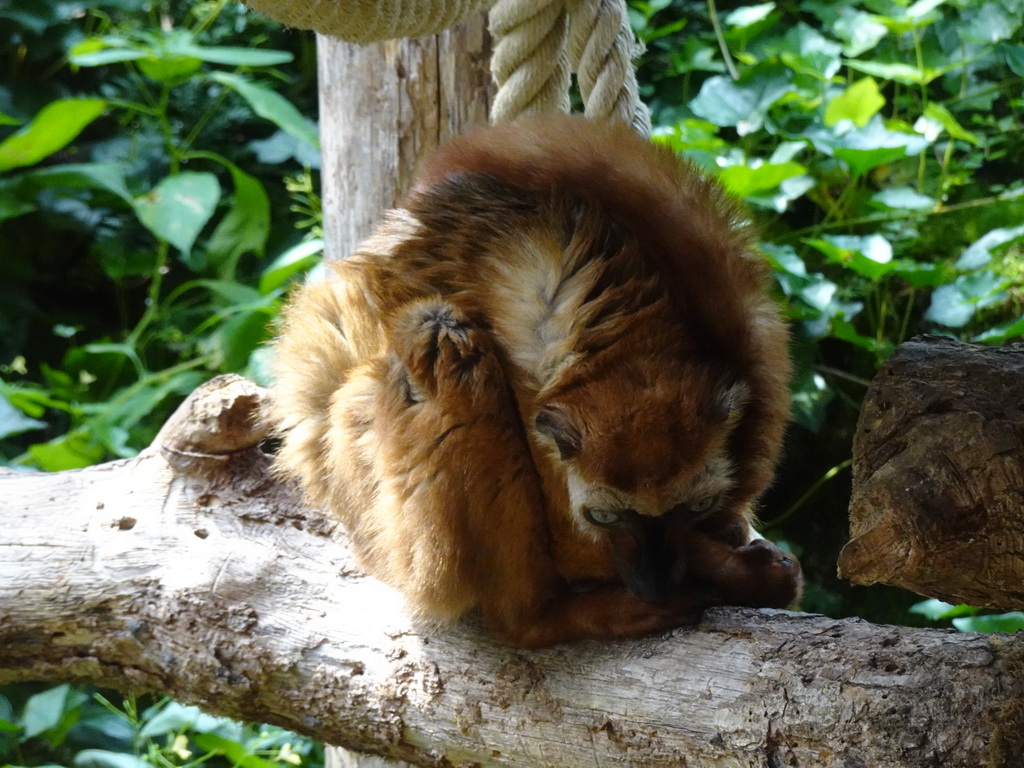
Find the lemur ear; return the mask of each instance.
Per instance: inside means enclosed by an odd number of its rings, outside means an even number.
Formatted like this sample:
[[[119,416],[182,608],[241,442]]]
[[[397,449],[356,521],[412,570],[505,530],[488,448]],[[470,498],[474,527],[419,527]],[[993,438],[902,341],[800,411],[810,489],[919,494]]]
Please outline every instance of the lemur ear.
[[[535,425],[538,432],[552,440],[556,445],[563,460],[568,460],[576,456],[581,448],[582,436],[580,431],[564,411],[554,406],[547,406],[536,416]]]

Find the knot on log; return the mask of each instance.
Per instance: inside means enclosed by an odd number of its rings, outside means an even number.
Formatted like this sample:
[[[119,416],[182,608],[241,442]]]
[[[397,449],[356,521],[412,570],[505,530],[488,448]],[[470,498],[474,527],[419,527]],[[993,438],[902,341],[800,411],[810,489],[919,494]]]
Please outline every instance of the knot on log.
[[[238,375],[228,374],[210,380],[193,391],[172,415],[158,434],[150,450],[159,449],[171,465],[187,464],[198,458],[223,458],[257,446],[267,437],[268,427],[260,420],[259,411],[265,396],[264,389]]]

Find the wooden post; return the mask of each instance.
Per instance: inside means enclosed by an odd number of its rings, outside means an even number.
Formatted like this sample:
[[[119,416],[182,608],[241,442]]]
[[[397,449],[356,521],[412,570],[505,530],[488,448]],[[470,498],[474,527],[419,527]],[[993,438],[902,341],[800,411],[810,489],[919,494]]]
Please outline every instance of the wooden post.
[[[409,189],[420,161],[435,147],[472,125],[486,122],[492,95],[488,65],[491,47],[482,14],[436,36],[388,41],[361,46],[318,35],[320,99],[320,123],[323,155],[322,184],[327,260],[346,258],[372,231],[384,211],[392,207]]]

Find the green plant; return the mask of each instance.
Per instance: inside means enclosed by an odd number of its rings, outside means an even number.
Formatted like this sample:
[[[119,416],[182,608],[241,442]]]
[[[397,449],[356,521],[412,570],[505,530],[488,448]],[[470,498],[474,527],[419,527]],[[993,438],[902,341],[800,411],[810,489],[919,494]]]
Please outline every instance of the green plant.
[[[948,621],[960,632],[999,632],[1012,633],[1024,629],[1024,612],[1018,611],[996,614],[987,613],[979,609],[963,604],[955,606],[935,599],[931,599],[914,604],[910,609],[912,613],[922,616],[933,622],[943,622]]]
[[[283,254],[268,266],[261,266],[275,217],[267,188],[252,160],[318,162],[316,126],[275,89],[290,78],[277,68],[292,63],[294,53],[258,46],[268,33],[224,0],[199,4],[180,14],[187,25],[174,29],[160,10],[115,13],[142,4],[111,0],[83,13],[76,7],[19,6],[0,13],[19,26],[22,40],[59,38],[61,56],[47,66],[46,76],[93,88],[87,97],[59,94],[23,121],[16,116],[21,100],[16,89],[0,90],[0,110],[9,135],[0,139],[0,249],[23,255],[0,263],[1,282],[23,289],[0,314],[0,330],[7,331],[0,372],[0,454],[13,464],[51,470],[85,466],[109,457],[131,456],[151,439],[168,407],[214,372],[239,371],[258,378],[261,373],[251,355],[265,338],[287,279],[308,266],[316,246],[278,237],[275,247]],[[243,21],[256,46],[208,43],[227,16]],[[303,214],[308,221],[318,200],[305,193]],[[51,303],[46,290],[59,281],[63,301]],[[242,152],[237,136],[256,135]],[[103,70],[104,78],[85,80],[91,72]],[[265,126],[279,130],[264,138]]]
[[[191,768],[205,763],[215,767],[248,768],[317,768],[323,764],[322,749],[315,743],[273,726],[245,726],[227,719],[212,716],[162,697],[141,707],[134,697],[115,705],[101,692],[64,685],[39,690],[39,686],[13,686],[0,693],[0,763],[18,765],[65,765],[80,768]]]

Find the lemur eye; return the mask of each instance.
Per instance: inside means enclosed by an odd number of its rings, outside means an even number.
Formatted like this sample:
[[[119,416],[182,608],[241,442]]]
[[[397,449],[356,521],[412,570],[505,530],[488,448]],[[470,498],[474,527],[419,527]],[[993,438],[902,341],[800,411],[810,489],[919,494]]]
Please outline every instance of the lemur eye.
[[[584,515],[587,520],[592,523],[599,526],[611,526],[621,522],[623,516],[619,513],[607,510],[593,509],[588,508],[584,510]]]
[[[701,513],[710,510],[718,500],[718,495],[712,495],[699,500],[693,503],[687,505],[687,509],[691,512],[696,513]]]

